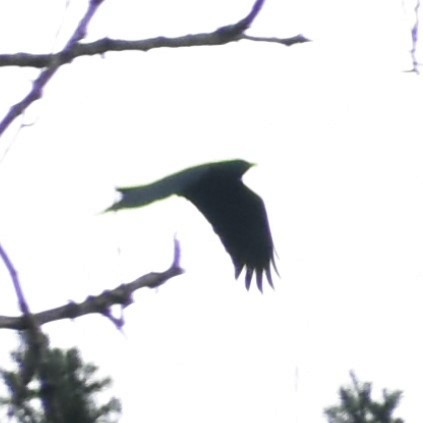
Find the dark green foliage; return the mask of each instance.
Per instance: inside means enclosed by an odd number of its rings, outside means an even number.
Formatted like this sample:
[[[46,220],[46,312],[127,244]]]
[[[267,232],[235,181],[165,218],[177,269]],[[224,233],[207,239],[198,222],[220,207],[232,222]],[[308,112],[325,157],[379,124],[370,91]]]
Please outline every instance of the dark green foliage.
[[[340,405],[329,407],[324,411],[329,423],[403,423],[402,419],[393,417],[393,413],[399,404],[402,395],[401,391],[394,391],[390,392],[384,389],[382,393],[382,400],[378,402],[372,399],[372,385],[369,383],[362,383],[358,381],[354,373],[351,371],[352,386],[339,388]]]
[[[102,392],[111,385],[111,380],[107,378],[103,379],[95,379],[96,365],[83,363],[77,349],[63,350],[55,348],[47,350],[47,358],[44,369],[51,384],[42,386],[37,375],[28,386],[22,383],[21,371],[26,365],[26,355],[22,350],[12,353],[12,357],[17,366],[17,371],[0,370],[0,374],[9,392],[9,396],[0,400],[0,404],[8,407],[8,415],[15,421],[21,423],[52,423],[45,417],[40,400],[47,389],[55,394],[49,396],[54,399],[60,412],[60,423],[109,423],[116,422],[121,410],[120,402],[115,398],[100,406],[96,404],[96,394]]]
[[[245,267],[245,282],[248,290],[255,273],[258,287],[262,290],[263,273],[272,287],[271,266],[275,268],[274,261],[274,248],[264,203],[261,198],[242,183],[242,176],[252,165],[244,160],[233,160],[206,164],[186,169],[149,184],[135,187],[117,189],[122,195],[121,199],[110,207],[107,211],[143,206],[172,195],[178,195],[185,198],[195,205],[212,226],[231,258],[235,268],[235,277],[239,276]]]

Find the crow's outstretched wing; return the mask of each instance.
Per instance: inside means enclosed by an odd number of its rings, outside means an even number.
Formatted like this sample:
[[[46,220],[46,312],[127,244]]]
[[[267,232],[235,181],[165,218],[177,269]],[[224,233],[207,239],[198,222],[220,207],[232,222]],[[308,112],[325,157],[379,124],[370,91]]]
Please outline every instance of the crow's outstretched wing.
[[[275,268],[274,259],[274,248],[264,203],[261,198],[242,183],[241,179],[227,179],[219,173],[210,172],[202,177],[201,183],[192,185],[186,188],[181,194],[194,204],[210,223],[229,254],[235,267],[235,275],[237,279],[245,266],[245,283],[248,290],[255,272],[258,288],[262,291],[263,273],[272,287],[271,266]]]
[[[242,160],[229,161],[205,164],[184,170],[147,185],[129,188],[117,188],[123,197],[106,211],[143,206],[174,194],[182,196],[191,201],[210,223],[229,254],[234,265],[236,279],[240,274],[245,267],[245,282],[248,290],[255,273],[258,286],[261,292],[264,273],[272,288],[271,267],[276,268],[274,262],[274,249],[266,212],[262,199],[242,183],[241,177],[252,165]]]

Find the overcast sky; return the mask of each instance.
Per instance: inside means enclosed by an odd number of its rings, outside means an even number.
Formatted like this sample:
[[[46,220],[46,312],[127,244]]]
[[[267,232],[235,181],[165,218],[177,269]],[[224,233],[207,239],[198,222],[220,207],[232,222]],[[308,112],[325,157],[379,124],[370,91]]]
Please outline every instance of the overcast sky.
[[[375,387],[405,390],[400,415],[409,423],[421,421],[422,342],[423,218],[422,77],[403,71],[410,68],[410,28],[412,3],[401,1],[267,0],[249,35],[287,37],[301,33],[314,42],[288,47],[273,44],[242,42],[224,46],[107,54],[79,59],[59,70],[42,96],[0,140],[0,240],[17,267],[29,302],[35,312],[100,292],[149,272],[165,270],[171,263],[175,233],[181,243],[184,274],[157,290],[137,292],[134,305],[125,311],[126,323],[123,336],[106,320],[97,316],[46,325],[54,346],[76,346],[115,380],[115,394],[123,399],[123,423],[137,421],[156,423],[171,421],[298,423],[323,422],[322,409],[337,402],[337,387],[348,382],[348,371],[355,370],[360,380],[374,382]],[[239,157],[258,164],[243,179],[266,203],[277,252],[280,277],[262,296],[254,287],[247,293],[241,280],[234,281],[232,263],[212,229],[192,205],[176,197],[141,209],[106,215],[98,214],[115,200],[114,186],[142,184],[194,164]],[[92,22],[87,39],[107,37],[135,39],[209,31],[240,19],[250,11],[253,1],[106,0]],[[0,3],[0,52],[49,52],[59,48],[71,33],[86,7],[86,1],[57,1],[7,0]],[[39,70],[0,67],[0,117],[29,90]],[[9,278],[1,265],[0,315],[19,313]],[[11,334],[3,332],[2,363],[13,345]]]

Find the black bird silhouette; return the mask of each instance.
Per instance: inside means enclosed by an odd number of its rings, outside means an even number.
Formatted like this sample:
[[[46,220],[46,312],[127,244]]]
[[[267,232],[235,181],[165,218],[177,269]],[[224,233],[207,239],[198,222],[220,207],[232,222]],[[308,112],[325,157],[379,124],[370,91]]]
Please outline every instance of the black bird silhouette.
[[[235,277],[238,278],[244,267],[246,268],[245,279],[246,289],[250,288],[252,278],[255,272],[258,289],[262,291],[263,272],[273,289],[271,266],[277,271],[274,260],[274,248],[266,211],[263,200],[256,194],[243,184],[241,179],[244,173],[253,165],[243,160],[231,160],[200,165],[183,170],[147,185],[125,188],[116,188],[122,195],[121,199],[105,211],[118,210],[128,208],[140,207],[175,194],[184,197],[194,204],[209,222],[220,239],[231,258],[235,268]]]

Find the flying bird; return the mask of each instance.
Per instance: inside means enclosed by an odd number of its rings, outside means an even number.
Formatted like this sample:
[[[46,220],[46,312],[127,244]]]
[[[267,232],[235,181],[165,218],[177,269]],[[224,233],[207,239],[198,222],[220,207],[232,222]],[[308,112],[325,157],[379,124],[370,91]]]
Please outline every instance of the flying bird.
[[[127,188],[116,188],[122,198],[105,211],[113,211],[144,206],[158,200],[174,195],[182,196],[194,204],[212,226],[232,260],[235,270],[235,277],[237,279],[245,266],[245,283],[248,291],[255,273],[258,289],[262,291],[263,273],[273,289],[271,266],[277,272],[274,259],[274,248],[266,211],[263,200],[242,182],[242,176],[253,165],[243,160],[231,160],[200,165],[186,169],[166,177],[150,184]]]

